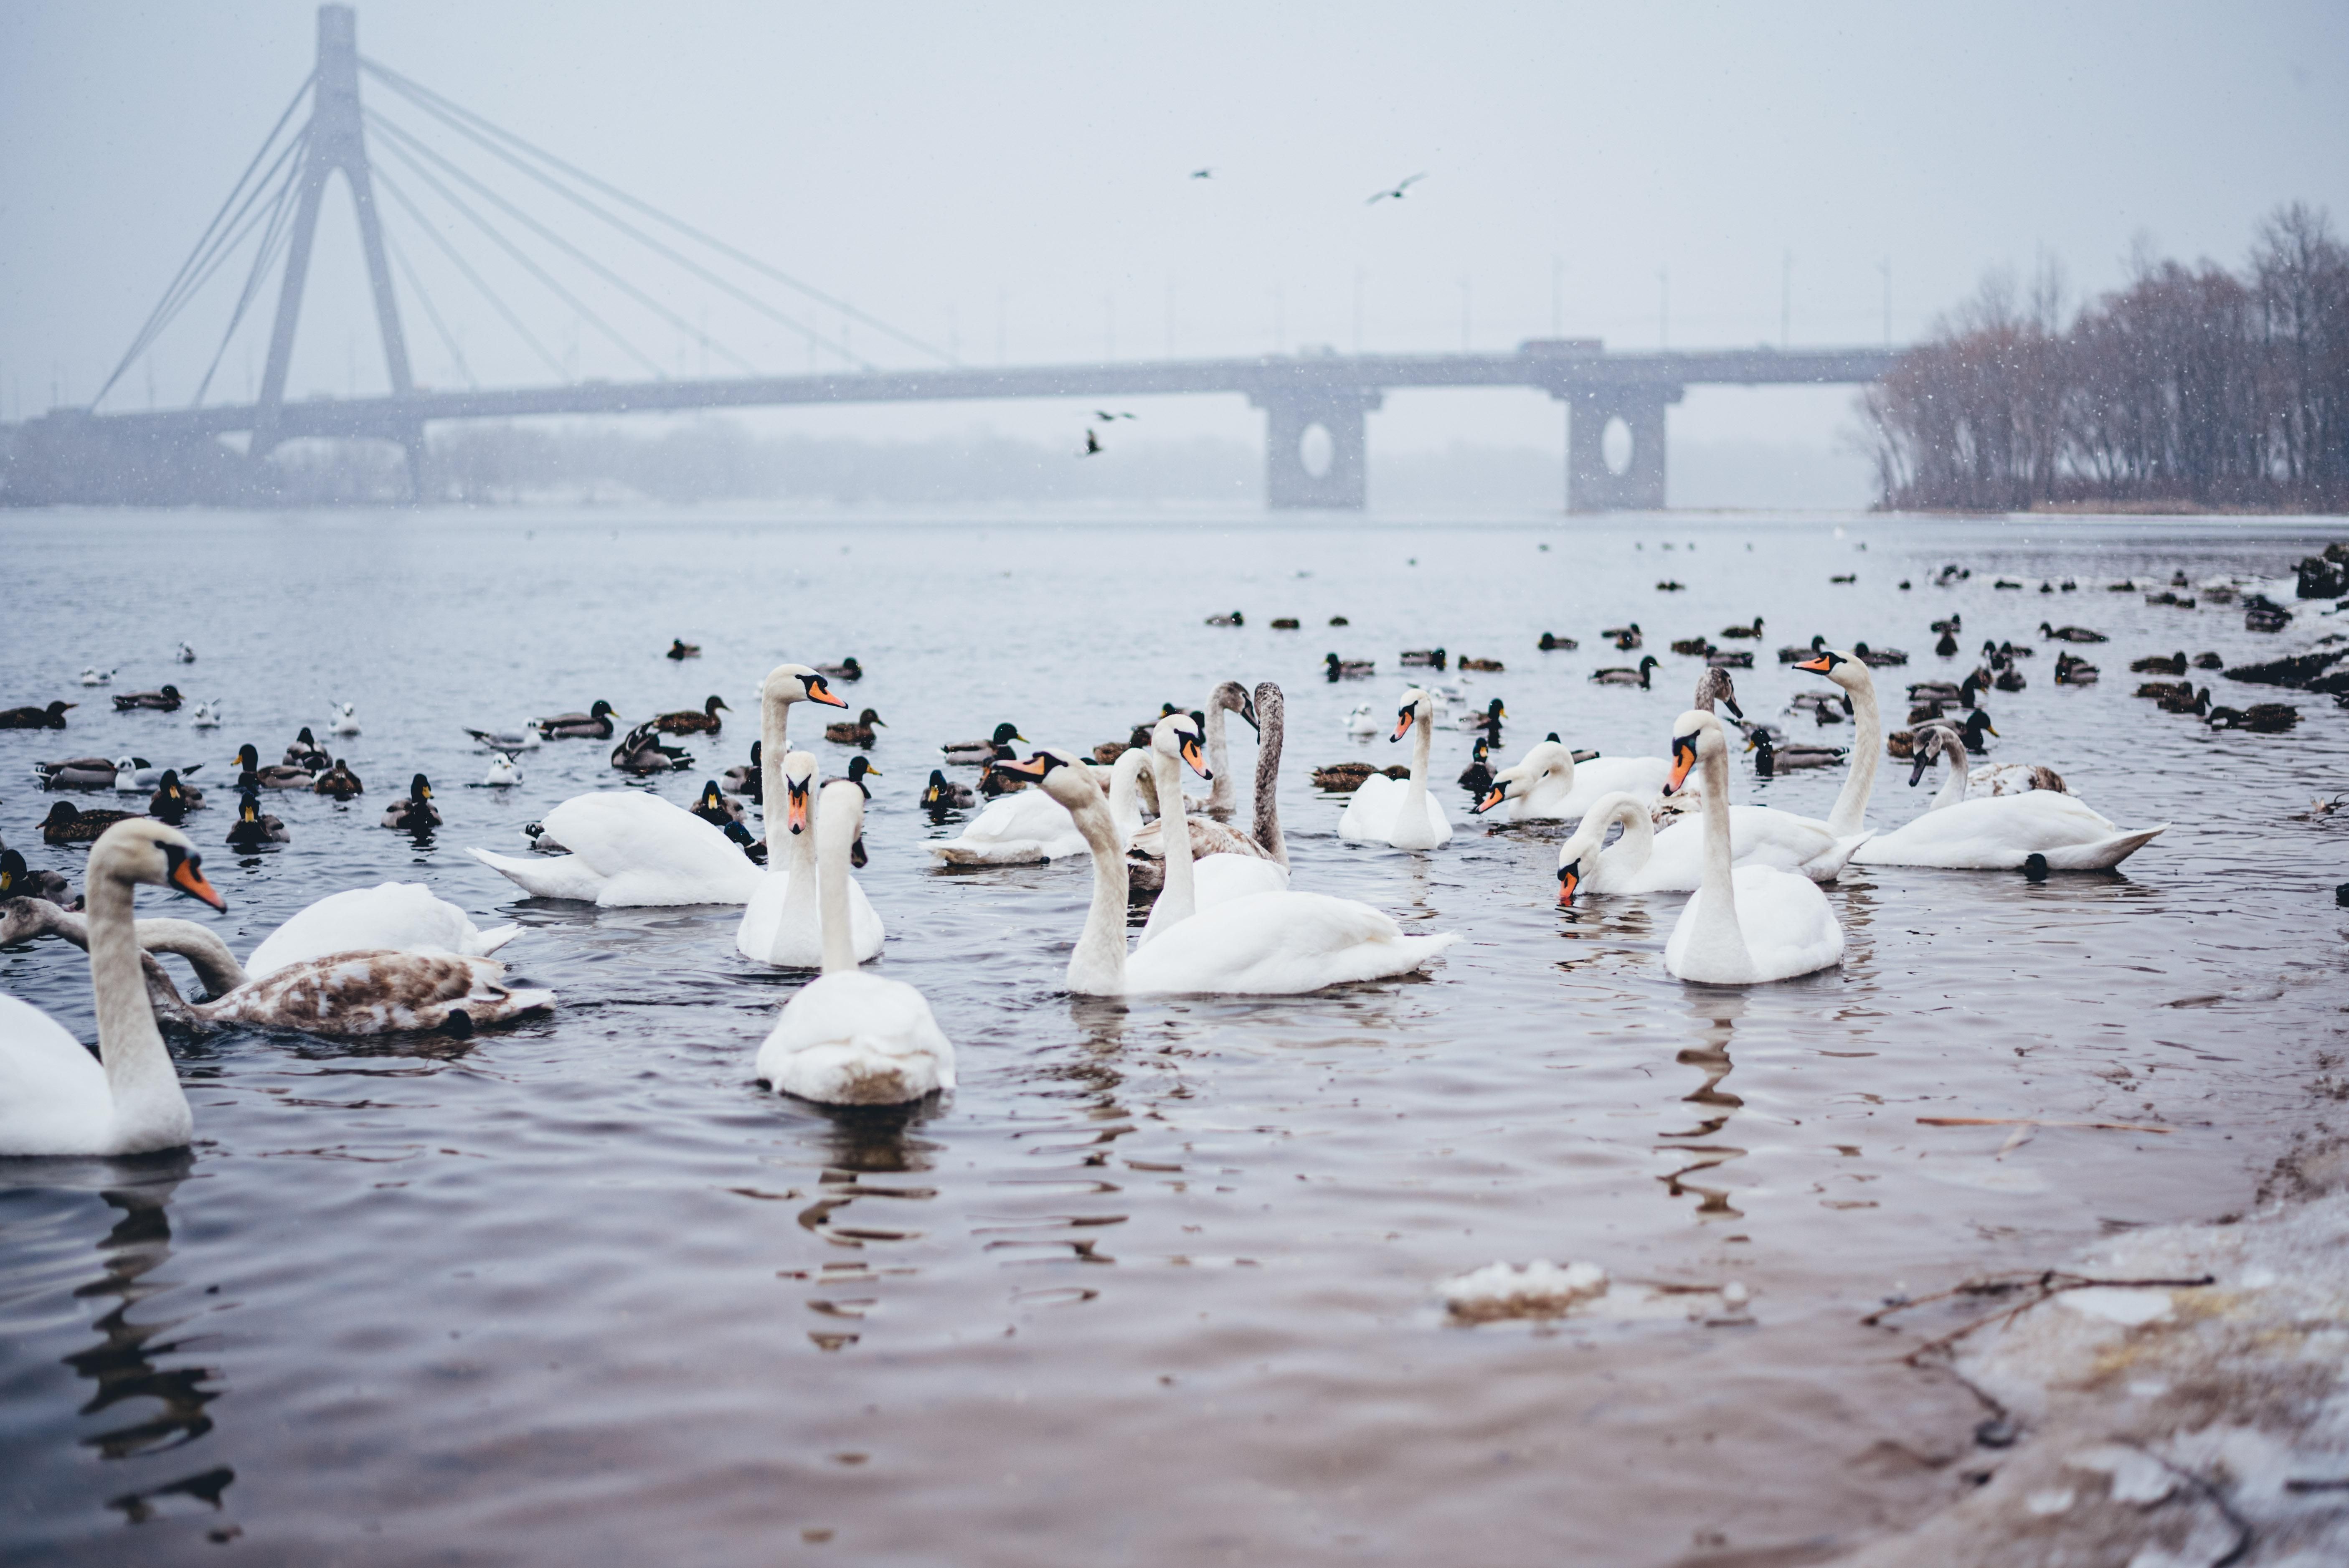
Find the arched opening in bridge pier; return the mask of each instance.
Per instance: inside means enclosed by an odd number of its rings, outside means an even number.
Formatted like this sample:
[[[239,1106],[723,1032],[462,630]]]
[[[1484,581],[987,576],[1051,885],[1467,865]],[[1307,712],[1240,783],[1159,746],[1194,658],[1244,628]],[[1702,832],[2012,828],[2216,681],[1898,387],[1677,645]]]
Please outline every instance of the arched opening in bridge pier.
[[[1630,427],[1619,415],[1607,420],[1600,440],[1601,457],[1609,474],[1620,477],[1629,472],[1635,451],[1633,436]]]
[[[1319,421],[1308,427],[1299,440],[1298,459],[1307,474],[1317,480],[1326,478],[1336,455],[1334,439],[1329,429]]]

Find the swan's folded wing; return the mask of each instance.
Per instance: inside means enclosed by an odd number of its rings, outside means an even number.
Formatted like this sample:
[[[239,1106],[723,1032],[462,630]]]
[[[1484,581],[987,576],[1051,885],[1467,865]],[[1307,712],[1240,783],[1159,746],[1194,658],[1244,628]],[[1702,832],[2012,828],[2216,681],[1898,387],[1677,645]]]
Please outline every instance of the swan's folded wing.
[[[824,975],[802,988],[787,1005],[758,1054],[756,1074],[781,1092],[829,1104],[897,1104],[955,1086],[955,1053],[924,998],[910,985],[858,971]]]
[[[553,992],[510,991],[501,983],[504,967],[492,960],[457,955],[354,950],[306,961],[248,983],[202,1009],[208,1019],[337,1037],[362,1037],[393,1033],[443,1030],[460,1009],[475,1025],[490,1023],[552,1004]]]
[[[594,903],[608,879],[574,855],[522,857],[502,856],[474,846],[468,851],[476,859],[506,877],[533,897]]]
[[[102,1065],[74,1036],[40,1010],[15,997],[0,994],[0,1155],[78,1154],[104,1149],[113,1128],[113,1097]]]

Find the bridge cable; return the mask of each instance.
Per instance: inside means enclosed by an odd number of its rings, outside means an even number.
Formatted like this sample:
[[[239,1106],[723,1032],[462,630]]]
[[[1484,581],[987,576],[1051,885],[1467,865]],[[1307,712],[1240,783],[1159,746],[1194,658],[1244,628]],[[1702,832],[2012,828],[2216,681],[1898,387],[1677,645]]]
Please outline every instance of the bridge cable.
[[[373,166],[373,177],[400,203],[441,251],[551,369],[558,379],[567,383],[574,379],[572,373],[538,340],[518,316],[471,265],[427,216],[378,163]]]
[[[424,182],[524,268],[645,369],[657,379],[667,379],[660,366],[636,348],[437,179],[432,172],[398,143],[397,140],[387,136],[384,145],[411,169]]]
[[[361,67],[420,106],[472,122],[486,132],[516,146],[562,171],[746,266],[877,330],[887,337],[950,365],[960,365],[960,359],[770,265],[596,177],[371,59],[361,57]]]
[[[93,410],[143,349],[150,345],[203,280],[187,284],[191,272],[198,266],[225,218],[233,226],[236,221],[226,216],[282,132],[315,81],[315,70],[305,78],[181,266],[140,330],[135,343],[89,403]],[[276,164],[253,188],[256,196],[276,171]],[[282,164],[285,154],[281,153],[278,162]]]
[[[425,172],[415,161],[418,154],[427,158],[511,216],[673,326],[688,338],[720,354],[748,373],[759,374],[758,367],[709,336],[555,232],[542,223],[406,130],[370,110],[366,118],[396,145],[392,146],[420,173]],[[647,360],[657,379],[667,379],[665,373]]]
[[[264,278],[274,265],[282,247],[289,242],[294,226],[288,222],[298,203],[292,199],[301,166],[297,164],[285,179],[272,203],[253,265],[220,343],[191,400],[191,407],[201,407],[210,383]]]
[[[865,370],[878,368],[858,358],[846,347],[829,338],[590,200],[469,126],[429,104],[421,105],[428,112],[434,113],[451,129],[525,175],[629,237],[760,313],[798,333],[811,346],[823,348]]]
[[[478,390],[480,386],[460,348],[431,301],[419,277],[409,261],[390,229],[387,227],[382,230],[386,247],[431,323],[457,369],[471,389]]]

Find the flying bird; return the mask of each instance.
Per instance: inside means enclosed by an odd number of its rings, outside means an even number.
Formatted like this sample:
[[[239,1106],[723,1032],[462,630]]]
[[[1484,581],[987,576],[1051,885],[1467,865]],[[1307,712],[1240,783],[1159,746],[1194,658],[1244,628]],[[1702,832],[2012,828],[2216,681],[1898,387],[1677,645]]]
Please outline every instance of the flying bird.
[[[1103,449],[1093,428],[1088,427],[1085,432],[1085,449],[1078,454],[1081,458],[1099,454]]]
[[[1132,420],[1137,417],[1129,411],[1112,412],[1096,410],[1095,420],[1105,425],[1112,422],[1119,418]]]
[[[1374,204],[1381,200],[1389,199],[1402,200],[1410,187],[1427,176],[1423,172],[1404,179],[1392,188],[1380,191],[1367,199],[1366,204]]]
[[[1212,167],[1204,167],[1192,171],[1189,177],[1194,180],[1206,180],[1213,178],[1215,171]]]

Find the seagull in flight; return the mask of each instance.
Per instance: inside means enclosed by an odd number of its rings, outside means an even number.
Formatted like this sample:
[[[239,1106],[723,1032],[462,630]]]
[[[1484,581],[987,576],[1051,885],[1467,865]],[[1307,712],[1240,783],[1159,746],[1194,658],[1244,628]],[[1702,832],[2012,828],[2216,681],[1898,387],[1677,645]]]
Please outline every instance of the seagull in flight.
[[[1086,442],[1084,450],[1077,454],[1081,458],[1098,454],[1104,450],[1098,438],[1097,432],[1089,426],[1085,432]]]
[[[1189,177],[1194,180],[1207,180],[1213,178],[1215,171],[1213,167],[1204,167],[1192,171]]]
[[[1392,188],[1382,190],[1367,198],[1366,204],[1374,204],[1379,201],[1388,199],[1402,200],[1412,185],[1426,178],[1424,171],[1404,179]]]
[[[1096,421],[1104,425],[1111,423],[1120,418],[1132,420],[1137,417],[1129,411],[1112,412],[1097,410],[1095,415]]]

